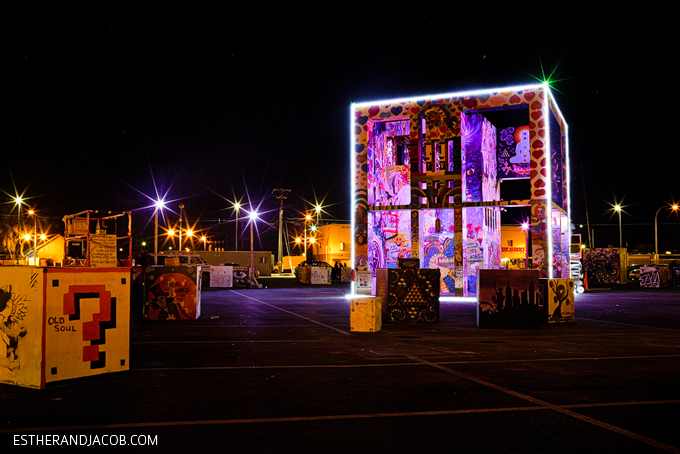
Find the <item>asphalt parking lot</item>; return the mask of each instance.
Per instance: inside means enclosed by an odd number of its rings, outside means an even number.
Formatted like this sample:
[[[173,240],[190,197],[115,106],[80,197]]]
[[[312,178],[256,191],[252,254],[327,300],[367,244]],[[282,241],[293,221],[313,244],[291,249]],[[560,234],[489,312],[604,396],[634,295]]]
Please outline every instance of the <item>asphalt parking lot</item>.
[[[544,325],[537,330],[488,330],[475,327],[475,303],[442,303],[439,324],[387,325],[378,333],[349,333],[348,285],[314,286],[296,284],[284,278],[261,279],[265,289],[203,291],[201,319],[162,322],[134,319],[129,371],[64,383],[39,390],[0,385],[2,448],[20,451],[101,449],[105,438],[110,452],[375,452],[552,453],[596,452],[633,453],[680,452],[678,417],[680,404],[680,289],[604,289],[576,295],[576,322]],[[96,444],[88,447],[19,445],[30,437],[86,436]]]

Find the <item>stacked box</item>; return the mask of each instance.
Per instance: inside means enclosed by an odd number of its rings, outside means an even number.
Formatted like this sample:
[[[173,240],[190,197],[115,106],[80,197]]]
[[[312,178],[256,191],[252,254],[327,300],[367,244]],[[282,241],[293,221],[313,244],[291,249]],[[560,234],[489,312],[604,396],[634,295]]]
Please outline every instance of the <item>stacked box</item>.
[[[653,288],[669,287],[671,280],[670,269],[665,266],[656,266],[653,265],[649,266],[640,267],[640,287]]]
[[[478,269],[477,274],[477,327],[482,328],[501,328],[538,329],[540,318],[541,293],[539,282],[539,270],[533,270]]]
[[[539,306],[541,314],[541,323],[551,323],[574,322],[574,279],[540,279],[541,299]]]
[[[248,288],[249,285],[251,269],[247,266],[232,266],[232,277],[233,287]]]
[[[144,318],[152,320],[166,320],[199,319],[201,310],[200,303],[201,289],[200,266],[181,265],[183,266],[150,266],[144,269]]]
[[[361,294],[372,295],[372,272],[363,270],[359,270],[355,272],[356,282],[355,291],[357,294]]]
[[[328,267],[311,267],[311,276],[310,280],[311,284],[319,284],[330,285],[332,282],[332,278],[331,274],[332,268]]]
[[[221,287],[225,288],[229,288],[233,287],[233,266],[216,266],[210,265],[210,288],[217,288]]]
[[[405,269],[419,269],[420,267],[420,259],[418,258],[398,258],[398,268]]]
[[[382,324],[382,299],[378,297],[360,297],[351,299],[350,306],[350,331],[357,332],[376,332],[381,330]]]
[[[385,303],[383,307],[384,323],[439,323],[439,299],[440,287],[439,283],[440,275],[439,269],[388,269],[382,268],[377,270],[376,285],[376,296],[381,297]]]
[[[311,267],[307,266],[300,266],[296,268],[299,276],[299,282],[302,283],[311,283]]]
[[[131,268],[108,268],[0,267],[0,326],[3,342],[0,342],[0,382],[34,388],[44,388],[47,383],[127,370],[129,365]]]
[[[347,267],[343,267],[341,268],[341,272],[340,279],[341,277],[341,282],[351,282],[352,270],[351,268]]]

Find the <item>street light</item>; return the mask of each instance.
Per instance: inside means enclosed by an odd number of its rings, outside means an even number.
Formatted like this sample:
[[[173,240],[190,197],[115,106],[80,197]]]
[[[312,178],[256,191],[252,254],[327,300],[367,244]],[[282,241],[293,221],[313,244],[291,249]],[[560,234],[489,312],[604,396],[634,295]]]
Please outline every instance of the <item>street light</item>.
[[[619,232],[620,238],[619,247],[621,248],[623,247],[622,238],[622,232],[621,215],[622,207],[618,204],[614,206],[614,210],[618,212],[619,220]]]
[[[655,253],[657,264],[658,262],[658,234],[657,221],[658,215],[660,211],[666,208],[671,209],[676,212],[679,208],[679,204],[675,204],[671,206],[665,206],[658,209],[655,215]]]
[[[29,215],[33,216],[34,220],[34,244],[33,253],[34,265],[37,266],[39,265],[39,261],[37,261],[37,216],[34,210],[30,209],[28,212]]]
[[[529,223],[525,222],[521,225],[521,229],[525,232],[525,269],[528,270],[529,268],[529,235],[530,231],[529,227]]]
[[[317,224],[319,224],[319,217],[322,209],[321,205],[319,205],[317,204],[315,208],[317,219]]]
[[[235,202],[233,206],[236,213],[236,224],[235,247],[235,251],[238,251],[238,246],[239,232],[238,227],[239,215],[239,211],[241,207],[240,203],[239,202]]]
[[[206,249],[206,243],[207,239],[206,236],[201,236],[200,240],[203,242],[204,248],[204,252]]]
[[[305,259],[306,261],[307,245],[307,222],[311,220],[313,218],[309,214],[305,216],[304,231],[304,253]]]
[[[161,199],[154,202],[155,209],[154,218],[155,222],[154,239],[154,264],[157,265],[158,263],[158,211],[163,209],[165,206],[165,201]]]
[[[255,210],[249,213],[250,225],[250,235],[251,257],[251,276],[255,277],[254,254],[254,250],[253,229],[253,225],[258,218],[258,214]]]

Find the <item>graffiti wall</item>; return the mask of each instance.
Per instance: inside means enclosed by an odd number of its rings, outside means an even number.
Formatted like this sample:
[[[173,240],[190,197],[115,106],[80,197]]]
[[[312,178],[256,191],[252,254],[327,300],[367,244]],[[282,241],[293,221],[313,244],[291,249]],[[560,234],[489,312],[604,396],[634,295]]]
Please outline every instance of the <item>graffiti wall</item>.
[[[671,282],[671,277],[670,268],[663,266],[665,267],[651,265],[649,266],[640,267],[640,287],[653,288],[657,288],[668,287]]]

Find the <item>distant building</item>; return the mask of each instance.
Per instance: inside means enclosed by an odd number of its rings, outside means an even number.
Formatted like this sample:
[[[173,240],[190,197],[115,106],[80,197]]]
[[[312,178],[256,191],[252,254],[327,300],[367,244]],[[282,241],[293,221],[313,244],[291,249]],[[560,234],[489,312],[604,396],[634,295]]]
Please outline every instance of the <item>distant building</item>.
[[[312,255],[315,260],[324,261],[332,265],[338,264],[350,266],[351,252],[351,226],[348,224],[329,224],[317,227],[315,241],[311,246],[309,259],[312,259]]]

